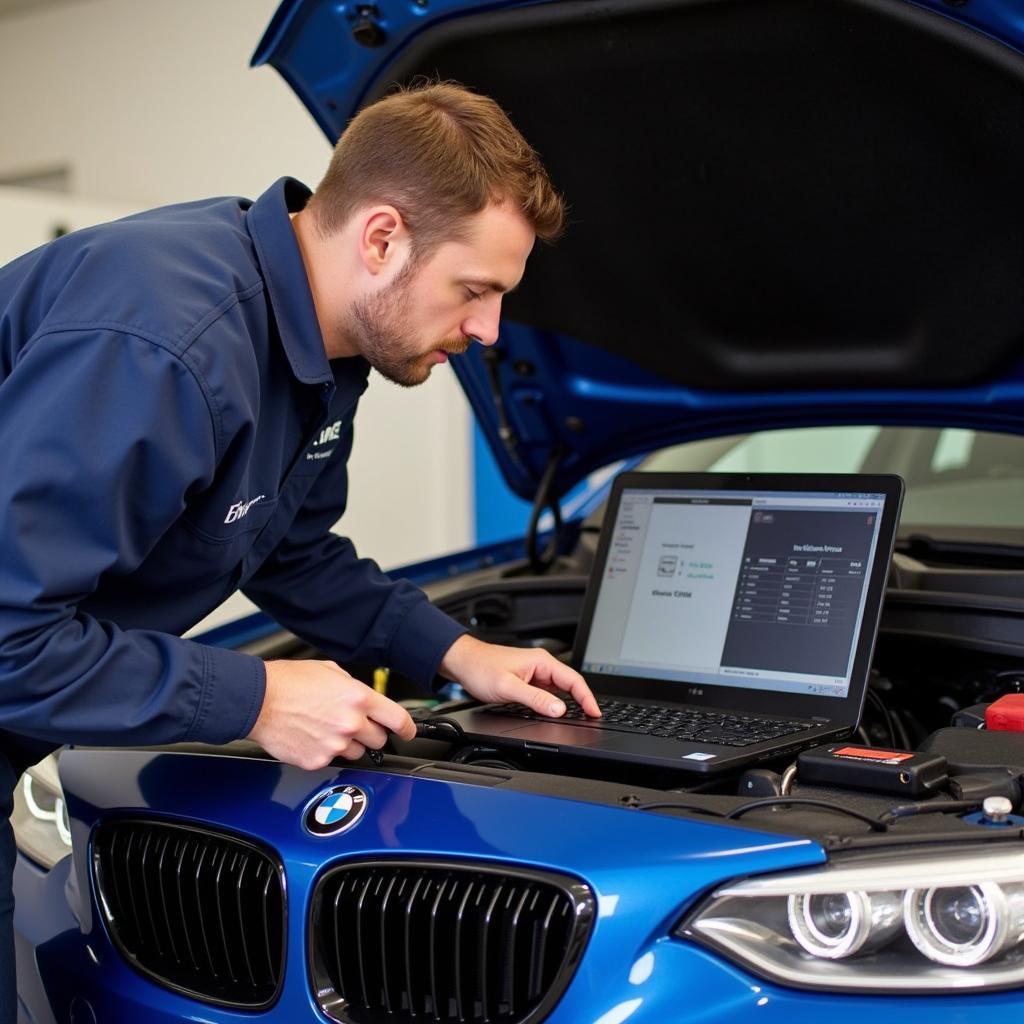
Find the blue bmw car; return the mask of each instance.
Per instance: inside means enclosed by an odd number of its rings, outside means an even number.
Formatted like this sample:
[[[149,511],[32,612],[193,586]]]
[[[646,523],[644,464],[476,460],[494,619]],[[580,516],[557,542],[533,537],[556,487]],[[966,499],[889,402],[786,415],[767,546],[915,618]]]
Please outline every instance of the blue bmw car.
[[[492,747],[443,734],[390,745],[382,761],[305,771],[276,762],[250,743],[137,750],[67,749],[24,775],[15,810],[19,1020],[36,1023],[277,1021],[658,1024],[737,1021],[1005,1021],[1024,1015],[1024,738],[986,725],[986,705],[1024,689],[1024,98],[1024,4],[1019,0],[376,0],[284,0],[252,59],[276,67],[332,142],[362,105],[419,76],[458,80],[496,98],[539,152],[572,206],[565,240],[534,252],[521,289],[507,299],[499,345],[453,362],[505,485],[534,506],[526,536],[400,570],[483,639],[543,647],[570,658],[614,470],[899,473],[908,486],[856,742],[860,750],[945,760],[942,785],[912,799],[856,778],[823,781],[793,774],[787,757],[712,778],[651,765]],[[312,656],[304,641],[258,615],[204,637],[270,658]],[[357,669],[428,723],[465,704],[454,688],[432,701],[380,665]]]

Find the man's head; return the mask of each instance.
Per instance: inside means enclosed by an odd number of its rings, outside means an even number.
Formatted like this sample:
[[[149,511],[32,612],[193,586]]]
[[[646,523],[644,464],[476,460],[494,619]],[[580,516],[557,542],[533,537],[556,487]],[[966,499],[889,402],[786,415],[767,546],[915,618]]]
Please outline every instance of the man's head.
[[[465,351],[474,336],[486,345],[495,342],[502,294],[517,286],[536,237],[551,242],[564,229],[565,209],[536,155],[495,102],[452,84],[433,84],[395,93],[363,110],[346,128],[323,180],[295,223],[329,357],[362,354],[387,378],[405,386],[421,383],[446,353]]]

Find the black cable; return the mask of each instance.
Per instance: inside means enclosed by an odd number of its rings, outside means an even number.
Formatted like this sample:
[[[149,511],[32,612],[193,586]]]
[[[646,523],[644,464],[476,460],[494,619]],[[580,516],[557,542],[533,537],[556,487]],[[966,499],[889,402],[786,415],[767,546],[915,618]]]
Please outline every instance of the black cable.
[[[814,806],[850,816],[855,818],[867,824],[875,831],[886,831],[889,825],[883,820],[830,801],[812,798],[785,796],[763,798],[746,803],[722,815],[725,819],[735,819],[750,811],[763,807],[789,805]]]
[[[978,801],[940,801],[932,803],[900,805],[889,810],[881,816],[886,820],[893,820],[930,813],[949,813],[978,810],[983,805]]]
[[[554,492],[554,483],[557,472],[565,455],[565,449],[559,444],[553,449],[539,485],[532,509],[526,536],[526,548],[531,570],[538,574],[544,574],[554,563],[557,557],[563,523],[558,499]],[[549,506],[555,519],[552,534],[547,546],[543,552],[537,551],[537,542],[540,517]]]
[[[714,810],[710,808],[693,805],[674,802],[654,802],[652,803],[636,805],[625,805],[633,809],[643,811],[647,810],[662,809],[671,809],[689,811],[712,816],[725,818],[727,816],[719,811]]]
[[[681,787],[673,791],[685,794],[713,791],[719,788],[722,784],[722,780],[717,778],[713,778],[704,782],[691,786]],[[728,796],[734,794],[724,794]]]
[[[908,733],[900,715],[894,709],[890,713],[890,718],[894,723],[900,735],[900,745],[901,749],[907,750],[911,749],[911,742]]]
[[[958,813],[978,810],[981,805],[978,801],[937,801],[933,803],[901,805],[890,809],[877,818],[834,802],[815,798],[781,796],[763,798],[745,803],[725,813],[704,807],[688,804],[665,802],[636,805],[635,810],[672,809],[690,811],[734,821],[751,810],[767,807],[796,805],[815,807],[852,817],[870,826],[874,832],[887,832],[890,823],[904,818],[931,813]]]
[[[867,691],[867,697],[881,714],[886,724],[890,739],[890,743],[893,747],[897,747],[897,740],[893,722],[888,709],[878,694],[869,688]]]
[[[658,802],[636,805],[635,810],[671,809],[689,811],[730,820],[735,820],[749,811],[766,807],[795,805],[815,807],[852,817],[870,826],[873,831],[886,832],[891,822],[904,818],[929,813],[951,813],[977,810],[981,805],[976,801],[942,801],[934,803],[901,805],[887,811],[878,818],[830,801],[815,798],[780,796],[763,798],[745,803],[727,812],[723,812],[690,804],[667,802]]]
[[[566,453],[562,445],[558,444],[553,449],[547,466],[541,479],[532,509],[526,536],[526,548],[531,571],[543,575],[555,562],[559,549],[563,524],[559,502],[552,491],[556,472]],[[492,399],[498,424],[499,437],[507,454],[520,471],[528,473],[518,450],[515,433],[509,421],[501,388],[499,369],[502,354],[492,347],[488,347],[483,354]],[[539,520],[547,507],[553,512],[554,524],[551,538],[543,553],[537,551],[537,539]]]
[[[488,347],[482,352],[487,373],[489,386],[497,420],[499,437],[508,455],[519,470],[526,472],[517,448],[514,431],[508,419],[500,384],[500,377],[498,367],[503,358],[503,353],[492,347]]]

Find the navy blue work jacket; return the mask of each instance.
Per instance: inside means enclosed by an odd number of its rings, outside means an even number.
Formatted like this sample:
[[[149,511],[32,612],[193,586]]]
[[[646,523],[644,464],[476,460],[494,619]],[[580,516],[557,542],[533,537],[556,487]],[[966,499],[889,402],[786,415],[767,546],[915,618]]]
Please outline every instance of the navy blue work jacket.
[[[340,663],[386,664],[427,685],[447,649],[463,631],[409,583],[392,581],[371,561],[358,558],[352,544],[329,531],[345,508],[353,418],[370,369],[361,357],[328,362],[289,212],[303,207],[310,192],[296,180],[281,179],[257,201],[224,198],[167,207],[68,235],[0,268],[0,730],[45,742],[123,745],[232,740],[250,732],[262,703],[266,676],[259,658],[182,639],[180,635],[239,588],[275,619]]]

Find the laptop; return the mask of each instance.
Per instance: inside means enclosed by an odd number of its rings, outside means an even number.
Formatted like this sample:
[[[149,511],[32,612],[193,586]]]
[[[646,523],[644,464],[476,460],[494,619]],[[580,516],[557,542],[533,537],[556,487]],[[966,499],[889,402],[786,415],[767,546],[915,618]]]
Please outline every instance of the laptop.
[[[547,718],[516,704],[491,704],[449,714],[444,720],[465,739],[495,747],[617,760],[711,774],[777,758],[852,733],[861,717],[904,487],[898,476],[644,473],[620,473],[613,486],[577,632],[572,663],[586,678],[605,714],[602,720],[591,720],[570,700],[566,717]]]

